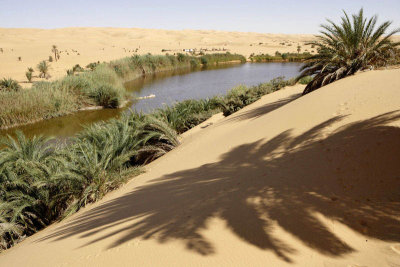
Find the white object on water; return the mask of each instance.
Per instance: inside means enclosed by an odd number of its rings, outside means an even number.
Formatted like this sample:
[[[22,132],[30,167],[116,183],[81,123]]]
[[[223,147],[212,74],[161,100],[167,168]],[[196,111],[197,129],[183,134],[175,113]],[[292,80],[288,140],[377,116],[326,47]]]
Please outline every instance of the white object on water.
[[[146,96],[135,98],[138,99],[140,99],[138,100],[143,99],[153,98],[156,96],[153,94],[148,95],[150,96]]]

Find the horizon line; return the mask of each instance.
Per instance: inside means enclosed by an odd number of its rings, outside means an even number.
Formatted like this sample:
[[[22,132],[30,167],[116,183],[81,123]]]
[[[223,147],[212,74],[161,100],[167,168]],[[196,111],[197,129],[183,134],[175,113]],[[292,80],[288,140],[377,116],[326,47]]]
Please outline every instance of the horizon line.
[[[227,30],[205,29],[174,29],[156,28],[152,28],[130,27],[126,27],[104,26],[70,26],[68,27],[45,28],[31,27],[0,27],[0,29],[7,29],[11,30],[16,29],[22,29],[45,30],[49,30],[72,29],[81,29],[86,28],[95,29],[99,28],[118,29],[129,29],[152,30],[175,31],[209,31],[220,32],[245,33],[269,34],[274,34],[297,35],[315,35],[319,33],[285,33],[279,32],[281,33],[267,32],[248,31],[232,30]]]

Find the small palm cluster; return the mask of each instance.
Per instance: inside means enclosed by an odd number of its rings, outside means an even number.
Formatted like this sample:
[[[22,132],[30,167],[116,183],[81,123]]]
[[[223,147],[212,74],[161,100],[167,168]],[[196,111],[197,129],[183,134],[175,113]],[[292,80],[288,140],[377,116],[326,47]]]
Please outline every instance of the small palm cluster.
[[[391,21],[387,21],[377,27],[377,15],[368,19],[364,17],[363,9],[361,9],[358,14],[353,14],[351,20],[345,11],[340,24],[328,20],[329,24],[322,25],[321,35],[317,36],[318,40],[314,42],[307,43],[317,48],[318,53],[307,60],[298,79],[308,76],[313,76],[312,80],[306,87],[303,94],[311,92],[325,85],[355,73],[360,70],[382,66],[392,63],[395,58],[395,54],[400,43],[391,41],[391,37],[400,31],[400,29],[395,29],[386,34],[391,25]]]
[[[64,181],[66,174],[67,163],[64,158],[55,152],[55,148],[49,145],[50,140],[42,137],[36,137],[32,139],[27,139],[19,132],[15,140],[11,138],[2,140],[1,145],[3,148],[0,153],[0,248],[6,248],[11,244],[25,235],[31,234],[37,230],[48,224],[56,218],[58,214],[65,206],[67,196],[60,195],[59,189]]]
[[[21,87],[17,81],[11,78],[2,78],[4,79],[0,80],[0,91],[18,91],[22,88]]]
[[[32,82],[33,72],[34,72],[33,68],[29,67],[25,74],[28,80],[28,82]]]
[[[58,145],[54,140],[41,137],[27,138],[21,133],[17,133],[16,138],[9,137],[2,140],[0,144],[0,206],[0,250],[8,247],[54,221],[70,214],[82,207],[103,197],[107,192],[116,188],[124,182],[130,174],[139,172],[138,166],[153,160],[172,149],[179,144],[176,133],[168,124],[151,115],[141,115],[134,113],[127,113],[120,119],[105,123],[96,124],[86,129],[76,137],[66,146]]]
[[[50,77],[49,72],[48,74],[50,66],[49,65],[45,60],[44,60],[39,63],[38,62],[37,69],[38,69],[40,74],[39,73],[39,78],[46,78],[46,79]]]

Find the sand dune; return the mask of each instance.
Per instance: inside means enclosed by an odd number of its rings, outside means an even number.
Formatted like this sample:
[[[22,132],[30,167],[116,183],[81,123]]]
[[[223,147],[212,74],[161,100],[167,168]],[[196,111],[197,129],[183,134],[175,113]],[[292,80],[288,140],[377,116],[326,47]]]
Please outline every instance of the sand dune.
[[[42,60],[46,60],[52,55],[51,46],[56,44],[61,52],[59,61],[51,63],[51,74],[53,79],[66,75],[66,70],[77,64],[84,66],[91,62],[108,61],[131,55],[135,53],[140,54],[150,53],[155,54],[165,54],[162,49],[170,50],[169,54],[191,48],[226,49],[233,53],[238,53],[248,56],[252,53],[268,53],[273,54],[277,51],[284,52],[297,52],[297,45],[303,46],[303,51],[312,49],[303,44],[314,37],[310,35],[267,34],[238,32],[182,30],[182,31],[124,28],[68,28],[48,30],[38,29],[8,29],[0,28],[0,47],[4,51],[0,55],[0,77],[11,77],[21,82],[26,82],[25,73],[28,67],[35,67]],[[21,56],[21,62],[17,58]],[[34,78],[37,82],[40,78]],[[28,86],[30,84],[22,84]]]
[[[0,266],[294,266],[394,266],[400,264],[400,178],[399,174],[400,142],[400,69],[366,72],[341,80],[300,98],[301,86],[290,87],[264,97],[259,101],[226,118],[217,115],[185,135],[181,146],[147,166],[147,172],[135,178],[122,188],[108,195],[101,201],[81,211],[65,221],[55,224],[0,255]]]
[[[171,30],[124,28],[66,28],[46,30],[42,29],[24,29],[0,28],[0,47],[3,51],[0,55],[0,78],[10,77],[19,81],[23,87],[31,87],[25,76],[28,67],[32,67],[36,70],[33,81],[44,80],[37,77],[38,73],[36,67],[40,61],[49,59],[49,55],[54,57],[51,51],[52,45],[57,45],[61,56],[59,62],[52,61],[50,71],[51,79],[56,79],[65,76],[67,70],[78,64],[84,67],[91,62],[106,62],[135,54],[144,54],[148,53],[159,54],[182,52],[182,49],[201,48],[226,50],[235,53],[243,54],[247,57],[252,53],[256,54],[267,53],[272,55],[277,51],[282,53],[289,52],[293,53],[297,52],[297,46],[301,46],[301,52],[315,52],[311,46],[305,44],[309,41],[314,39],[314,35],[308,34],[268,34],[248,32],[233,32],[209,30]],[[395,36],[395,40],[400,40],[400,36]],[[163,48],[169,51],[162,52]]]

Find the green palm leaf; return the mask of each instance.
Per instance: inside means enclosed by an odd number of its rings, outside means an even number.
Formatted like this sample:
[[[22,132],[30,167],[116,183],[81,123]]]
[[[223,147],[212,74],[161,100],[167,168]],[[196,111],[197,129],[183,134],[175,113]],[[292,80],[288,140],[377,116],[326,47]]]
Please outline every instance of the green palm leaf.
[[[301,74],[296,78],[299,80],[304,77],[309,76],[313,77],[312,81],[307,85],[303,93],[306,94],[332,82],[353,74],[360,70],[365,69],[383,66],[393,63],[396,59],[397,48],[400,44],[391,40],[392,35],[400,32],[400,29],[395,29],[386,34],[392,23],[387,21],[377,27],[377,15],[369,19],[364,17],[364,12],[362,8],[357,14],[352,14],[351,19],[345,11],[340,23],[340,25],[328,19],[328,24],[321,25],[322,30],[317,37],[317,41],[311,42],[308,44],[316,46],[318,53],[308,59],[301,69]]]

